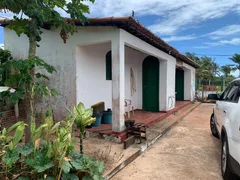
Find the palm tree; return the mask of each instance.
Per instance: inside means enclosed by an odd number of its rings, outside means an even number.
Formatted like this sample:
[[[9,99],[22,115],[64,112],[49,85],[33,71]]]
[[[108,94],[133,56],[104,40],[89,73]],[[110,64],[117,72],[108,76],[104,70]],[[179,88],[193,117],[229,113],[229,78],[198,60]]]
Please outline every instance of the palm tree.
[[[236,69],[232,67],[235,65],[224,65],[226,66],[221,66],[221,71],[224,75],[224,77],[229,77],[231,73],[231,72],[235,70]]]
[[[231,60],[236,63],[236,67],[239,71],[239,78],[240,76],[240,54],[235,53],[231,58],[228,58]]]

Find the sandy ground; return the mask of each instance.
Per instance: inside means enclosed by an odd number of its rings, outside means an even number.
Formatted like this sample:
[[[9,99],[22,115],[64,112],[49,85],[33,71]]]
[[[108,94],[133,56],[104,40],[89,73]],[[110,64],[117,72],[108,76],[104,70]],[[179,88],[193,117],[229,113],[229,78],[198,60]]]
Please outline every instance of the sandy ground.
[[[111,179],[116,180],[128,180],[136,179],[140,180],[142,179],[146,180],[150,179],[165,180],[221,180],[220,165],[220,141],[211,136],[209,125],[209,120],[213,105],[207,104],[202,104],[174,127],[143,154]]]
[[[118,165],[127,159],[133,154],[138,151],[138,147],[131,147],[127,149],[123,149],[123,144],[118,144],[114,142],[104,139],[100,138],[98,136],[94,137],[90,137],[86,139],[84,139],[83,144],[83,148],[84,154],[85,154],[100,161],[103,161],[105,165],[103,175],[106,175]],[[79,138],[76,138],[77,143],[76,144],[76,149],[79,149]]]

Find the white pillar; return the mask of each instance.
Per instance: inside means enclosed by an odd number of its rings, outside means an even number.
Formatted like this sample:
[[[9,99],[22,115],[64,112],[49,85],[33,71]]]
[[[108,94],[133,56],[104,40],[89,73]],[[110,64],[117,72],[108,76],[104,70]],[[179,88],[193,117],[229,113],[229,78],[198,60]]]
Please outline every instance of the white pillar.
[[[159,81],[160,80],[159,84],[160,88],[159,89],[159,110],[162,111],[166,111],[167,109],[167,61],[160,61],[160,71],[159,75],[160,75]]]
[[[119,36],[118,39],[112,40],[112,45],[111,43],[112,49],[112,131],[115,132],[120,132],[124,130],[125,129],[124,118],[124,108],[125,88],[125,84],[124,80],[125,76],[125,58],[124,60],[125,55],[124,48],[124,44],[121,40]]]
[[[167,61],[167,83],[166,87],[167,87],[166,95],[167,99],[166,104],[166,111],[168,111],[175,108],[175,101],[176,103],[175,94],[176,96],[175,91],[175,84],[176,78],[175,80],[176,68],[176,59],[174,58],[172,58]]]
[[[184,100],[191,100],[192,98],[192,85],[191,74],[191,70],[189,69],[184,69]]]
[[[168,111],[174,108],[175,106],[175,78],[176,64],[176,60],[175,58],[171,58],[166,61],[160,61],[160,102],[160,111]]]

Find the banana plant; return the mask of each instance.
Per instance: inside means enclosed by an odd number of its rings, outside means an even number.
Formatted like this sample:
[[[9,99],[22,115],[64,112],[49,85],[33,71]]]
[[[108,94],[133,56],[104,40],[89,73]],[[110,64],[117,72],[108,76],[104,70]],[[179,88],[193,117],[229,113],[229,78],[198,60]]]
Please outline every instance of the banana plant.
[[[4,147],[9,147],[10,150],[13,150],[21,140],[24,134],[24,130],[26,125],[23,121],[16,123],[7,129],[5,128],[4,127],[0,136],[1,147],[6,148]],[[14,135],[12,136],[9,134],[15,131]]]
[[[78,105],[73,107],[72,110],[69,110],[70,114],[70,118],[72,118],[77,126],[79,127],[80,131],[80,153],[83,154],[83,139],[86,126],[90,125],[96,121],[96,118],[92,118],[93,110],[92,108],[87,109],[86,110],[84,105],[81,101]]]
[[[16,149],[17,146],[22,139],[23,135],[24,135],[24,131],[26,124],[22,121],[16,123],[7,129],[5,128],[4,127],[0,135],[0,158],[5,168],[5,173],[7,173],[9,168],[11,168],[19,159],[19,154]],[[11,135],[13,132],[13,136]]]

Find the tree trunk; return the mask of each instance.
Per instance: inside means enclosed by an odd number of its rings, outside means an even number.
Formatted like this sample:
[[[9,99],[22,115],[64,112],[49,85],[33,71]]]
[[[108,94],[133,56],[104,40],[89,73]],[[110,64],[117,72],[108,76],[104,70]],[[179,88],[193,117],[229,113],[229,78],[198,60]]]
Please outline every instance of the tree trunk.
[[[26,143],[30,141],[31,139],[30,129],[31,121],[34,120],[35,120],[35,104],[34,95],[32,91],[32,88],[34,84],[34,77],[35,73],[33,68],[31,72],[30,71],[30,76],[31,74],[33,80],[32,81],[29,85],[28,91],[27,94],[27,107],[26,111],[27,117],[27,122],[28,126],[26,129],[25,137],[25,141]],[[36,55],[36,40],[37,30],[36,19],[34,18],[32,18],[32,20],[29,25],[30,30],[29,39],[29,47],[28,58],[31,59],[35,57]]]
[[[202,83],[202,102],[204,102],[204,83]]]
[[[83,154],[83,135],[84,134],[80,133],[80,154]]]

